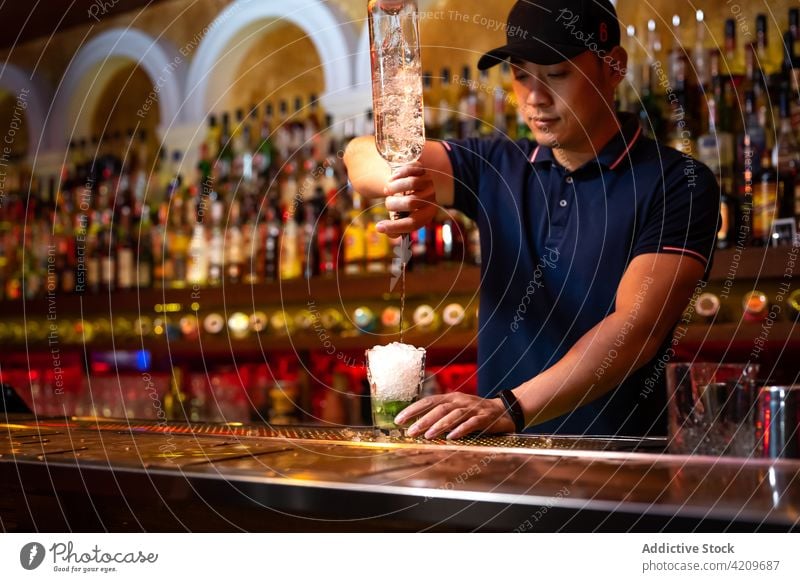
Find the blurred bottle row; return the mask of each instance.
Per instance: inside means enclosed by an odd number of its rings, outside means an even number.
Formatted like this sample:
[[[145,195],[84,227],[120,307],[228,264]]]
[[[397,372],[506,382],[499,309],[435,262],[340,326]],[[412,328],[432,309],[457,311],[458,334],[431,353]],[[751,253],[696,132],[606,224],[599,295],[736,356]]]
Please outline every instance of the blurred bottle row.
[[[55,345],[60,342],[70,345],[109,341],[113,336],[115,341],[138,340],[163,337],[169,340],[196,340],[200,335],[225,337],[240,340],[260,335],[282,338],[289,336],[296,341],[306,338],[315,338],[320,341],[320,349],[325,349],[329,336],[354,337],[363,334],[394,334],[399,332],[401,313],[397,306],[361,305],[348,310],[332,307],[317,309],[280,309],[268,314],[260,310],[249,314],[239,311],[224,315],[216,311],[203,315],[196,313],[165,313],[161,315],[131,317],[117,313],[112,320],[103,317],[76,319],[65,316],[51,322],[43,322],[30,318],[26,321],[0,321],[0,340],[10,345],[35,344],[45,342]],[[423,303],[409,306],[411,318],[403,322],[404,331],[424,333],[450,329],[473,330],[477,328],[477,311],[470,309],[468,303],[451,302],[437,307]]]
[[[381,202],[366,204],[350,189],[343,171],[340,143],[328,137],[311,115],[303,122],[287,122],[272,129],[270,111],[263,114],[262,140],[254,147],[250,129],[257,121],[247,125],[240,110],[234,128],[225,114],[220,125],[212,115],[193,180],[184,180],[181,152],[173,152],[171,163],[147,170],[147,135],[131,136],[122,158],[110,147],[88,157],[83,141],[75,145],[59,184],[53,184],[48,196],[11,198],[0,210],[0,292],[5,299],[33,298],[49,293],[95,293],[157,286],[175,288],[246,284],[333,275],[340,270],[349,275],[387,272],[399,253],[392,240],[378,233],[374,225],[388,216]],[[476,225],[456,212],[442,210],[431,224],[412,235],[410,268],[442,262],[481,262]]]
[[[795,243],[800,206],[800,42],[800,9],[793,8],[789,11],[786,31],[781,35],[768,25],[767,14],[758,14],[753,24],[736,17],[726,20],[719,36],[707,27],[703,10],[697,10],[693,39],[688,38],[691,27],[674,15],[671,30],[660,30],[655,20],[649,20],[646,32],[629,27],[627,45],[630,56],[626,80],[619,93],[620,108],[638,113],[646,133],[705,163],[715,173],[722,188],[722,221],[718,243],[720,248],[788,244]],[[724,38],[723,46],[712,46],[714,38]],[[737,31],[743,31],[744,42],[737,40]],[[664,33],[671,41],[662,43]]]
[[[720,323],[769,324],[779,321],[785,321],[794,323],[800,320],[800,289],[789,292],[788,287],[784,286],[770,294],[758,289],[754,289],[740,296],[729,296],[724,293],[705,292],[699,295],[687,309],[687,314],[691,315],[693,323]]]
[[[128,352],[120,352],[112,367],[101,357],[90,363],[91,374],[84,374],[83,366],[77,363],[66,365],[56,373],[46,366],[19,367],[7,366],[0,373],[0,380],[15,387],[29,407],[39,416],[93,416],[103,418],[239,423],[251,421],[282,425],[313,422],[321,422],[353,426],[371,426],[369,393],[364,366],[347,365],[334,356],[316,358],[308,367],[300,366],[295,357],[277,356],[268,363],[244,363],[233,366],[218,366],[210,373],[175,367],[168,372],[126,368],[123,363]],[[424,395],[455,391],[476,393],[475,364],[451,364],[444,366],[430,366],[424,385]]]
[[[196,341],[201,334],[207,337],[221,336],[234,341],[257,337],[290,338],[299,345],[316,345],[324,351],[334,337],[357,337],[365,334],[390,335],[398,333],[401,316],[399,306],[372,303],[346,308],[329,306],[295,307],[290,306],[270,312],[258,311],[248,313],[236,311],[225,314],[214,311],[205,314],[183,311],[178,304],[159,305],[156,316],[115,314],[113,321],[103,317],[76,319],[65,316],[51,322],[42,322],[29,318],[27,322],[8,320],[0,322],[0,341],[10,345],[18,345],[62,342],[67,345],[80,345],[95,342],[119,341],[164,338],[170,341]],[[791,291],[786,287],[767,293],[759,289],[731,295],[707,291],[699,295],[687,309],[693,323],[762,323],[766,320],[796,322],[800,317],[800,289]],[[451,330],[476,331],[479,311],[470,300],[445,302],[437,305],[413,302],[408,306],[410,317],[403,322],[404,331],[412,333],[430,333]]]
[[[184,164],[184,152],[157,149],[155,136],[133,129],[77,139],[70,144],[60,176],[49,180],[19,179],[0,204],[0,295],[6,299],[31,298],[51,292],[96,292],[131,288],[212,286],[326,276],[341,271],[351,274],[386,272],[399,251],[390,240],[376,232],[375,223],[387,217],[382,204],[369,204],[348,186],[341,157],[348,138],[373,132],[371,112],[351,117],[333,132],[315,94],[211,115],[198,149],[199,164],[191,169]],[[651,19],[644,31],[629,27],[626,43],[630,57],[618,95],[620,108],[637,113],[647,133],[706,163],[716,174],[722,189],[720,248],[795,243],[800,210],[800,9],[792,8],[783,34],[776,34],[764,13],[751,24],[736,18],[726,20],[720,37],[706,26],[704,13],[698,9],[693,28],[676,16],[670,31]],[[475,75],[467,64],[424,73],[427,135],[435,139],[482,136],[513,139],[530,136],[513,97],[513,71],[508,65]],[[411,268],[446,261],[480,264],[480,245],[476,226],[457,213],[441,211],[432,225],[413,234]],[[714,38],[724,38],[723,46],[713,46]]]

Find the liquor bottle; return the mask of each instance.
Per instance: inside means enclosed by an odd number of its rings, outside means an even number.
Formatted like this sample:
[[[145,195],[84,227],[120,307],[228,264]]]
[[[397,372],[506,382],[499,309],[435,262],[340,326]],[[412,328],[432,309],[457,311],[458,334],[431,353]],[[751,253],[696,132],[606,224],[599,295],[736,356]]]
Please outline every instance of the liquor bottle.
[[[699,137],[697,143],[697,158],[710,168],[720,182],[724,174],[730,176],[733,170],[734,156],[734,148],[733,135],[721,127],[717,93],[708,97],[708,131]]]
[[[339,332],[347,327],[347,322],[342,313],[337,309],[333,308],[329,308],[322,311],[320,315],[320,321],[326,330],[334,332]]]
[[[234,284],[241,283],[244,266],[244,239],[241,227],[241,220],[240,205],[238,201],[233,201],[230,206],[229,219],[229,225],[226,230],[225,253],[225,269],[227,281]]]
[[[737,38],[737,21],[733,18],[725,19],[724,26],[724,64],[728,75],[733,76],[741,75],[744,69],[741,52],[738,51]]]
[[[208,128],[206,134],[205,145],[207,149],[209,159],[213,161],[218,157],[221,137],[221,130],[217,123],[217,119],[216,115],[210,115],[209,117]]]
[[[794,8],[789,10],[788,21],[788,29],[784,32],[783,37],[782,74],[785,79],[789,79],[800,55],[798,51],[800,48],[800,9]]]
[[[747,173],[752,172],[751,180],[760,173],[760,165],[766,149],[766,132],[758,117],[756,109],[756,98],[753,91],[748,91],[745,96],[745,116],[743,132],[738,144],[737,159],[737,172],[745,177],[741,185],[747,186],[748,178]]]
[[[390,332],[394,332],[399,331],[401,316],[401,312],[399,308],[395,306],[389,306],[382,311],[380,319],[382,328]]]
[[[412,319],[414,325],[418,331],[426,332],[427,331],[435,331],[440,326],[440,318],[433,307],[426,304],[424,304],[417,307],[413,312]]]
[[[471,79],[471,67],[465,66],[462,71],[457,109],[458,111],[458,134],[460,138],[467,138],[477,134],[474,131],[476,124],[479,120],[477,116],[477,95]]]
[[[319,233],[317,239],[318,244],[319,266],[319,271],[322,276],[335,274],[339,267],[339,256],[342,233],[340,219],[339,215],[335,206],[331,204],[326,204],[323,209],[323,214],[320,221]]]
[[[263,257],[262,230],[257,223],[257,202],[254,196],[246,197],[242,206],[242,218],[243,252],[242,283],[252,285],[258,282],[263,275],[261,268],[263,264]]]
[[[284,100],[279,101],[279,119],[274,132],[274,144],[280,161],[282,162],[289,159],[291,150],[291,145],[292,137],[288,119],[288,103]]]
[[[181,288],[185,287],[187,280],[188,253],[191,236],[187,216],[191,211],[187,212],[187,202],[183,195],[183,191],[173,197],[169,228],[167,235],[167,252],[170,256],[171,261],[172,277],[169,283],[170,288]]]
[[[272,107],[269,103],[265,109],[265,113],[262,119],[258,144],[254,158],[254,171],[261,177],[265,179],[269,178],[269,170],[272,164],[274,152],[271,139],[272,131]]]
[[[101,259],[102,253],[100,236],[101,228],[99,212],[93,211],[90,216],[89,226],[87,232],[86,265],[86,291],[90,293],[98,293],[100,289],[101,275]]]
[[[628,55],[628,60],[625,72],[625,78],[619,86],[616,98],[618,110],[633,113],[638,113],[639,97],[638,98],[639,89],[643,86],[642,81],[642,57],[639,42],[636,36],[636,27],[632,25],[627,25],[626,30],[626,35],[625,48]]]
[[[224,257],[225,237],[222,224],[224,209],[224,204],[218,200],[212,204],[211,213],[212,224],[209,245],[208,258],[209,262],[208,277],[208,284],[211,286],[221,286],[224,274]]]
[[[777,216],[777,208],[782,196],[782,183],[780,182],[777,169],[771,165],[769,156],[765,149],[762,159],[760,170],[754,183],[753,192],[752,221],[752,244],[760,246],[770,244],[770,239],[773,222]]]
[[[474,126],[474,131],[475,135],[488,136],[492,134],[491,120],[493,103],[491,98],[489,72],[488,70],[482,70],[479,74],[479,86],[476,92],[476,112]]]
[[[441,257],[445,262],[453,262],[459,264],[463,263],[465,255],[464,228],[457,214],[453,211],[445,210],[443,216],[441,227],[442,238]]]
[[[278,310],[270,316],[269,322],[272,333],[278,335],[287,335],[292,333],[295,328],[295,321],[285,310]]]
[[[789,27],[788,31],[791,35],[792,45],[791,54],[795,57],[800,57],[800,8],[790,8],[788,14]]]
[[[171,258],[167,251],[166,241],[167,237],[167,224],[169,208],[169,204],[168,199],[163,201],[158,209],[157,220],[152,230],[153,238],[154,260],[153,277],[154,285],[161,287],[167,287],[172,277],[172,265]]]
[[[209,245],[206,239],[206,230],[205,225],[199,221],[194,224],[192,238],[190,242],[188,263],[187,270],[187,280],[189,284],[194,286],[203,287],[207,284],[209,273]]]
[[[33,245],[32,236],[26,235],[24,241],[22,263],[22,275],[24,282],[24,295],[25,299],[30,300],[38,297],[44,288],[45,272],[42,262],[37,254],[37,250],[40,252],[44,250],[41,246]]]
[[[369,273],[383,273],[387,271],[392,259],[392,244],[390,240],[386,235],[382,234],[377,231],[377,223],[388,218],[382,203],[375,203],[369,208],[365,235],[366,239],[365,243],[366,247],[366,271]]]
[[[648,29],[645,65],[643,70],[639,116],[643,132],[648,137],[660,139],[664,138],[665,127],[663,122],[664,116],[661,106],[661,101],[658,91],[662,84],[658,76],[656,55],[657,51],[657,42],[656,23],[651,18],[648,22]]]
[[[301,235],[301,240],[303,271],[304,278],[310,279],[320,274],[319,249],[318,236],[319,232],[318,227],[318,222],[319,210],[323,204],[324,194],[321,188],[317,188],[315,197],[305,202],[302,207],[303,219],[303,223]]]
[[[244,339],[248,337],[250,333],[250,318],[245,313],[239,312],[234,312],[228,319],[227,325],[231,334],[234,339]]]
[[[777,61],[769,44],[769,38],[767,20],[767,16],[762,13],[756,15],[756,54],[758,58],[759,66],[766,76],[768,76],[780,70],[781,64]]]
[[[669,68],[668,79],[670,84],[674,89],[679,83],[679,76],[685,75],[685,65],[686,55],[681,40],[682,36],[681,27],[681,19],[679,15],[675,14],[672,18],[672,47],[669,52]]]
[[[128,290],[132,288],[135,282],[135,245],[131,225],[130,208],[126,206],[122,210],[118,234],[116,267],[117,265],[116,284],[117,288],[121,290]]]
[[[718,230],[716,246],[720,249],[730,248],[736,244],[741,232],[741,211],[738,197],[732,196],[730,186],[733,182],[729,179],[725,179],[720,182],[720,225]]]
[[[424,108],[424,118],[426,130],[426,134],[431,138],[438,138],[439,135],[438,116],[432,107],[429,105],[433,103],[433,74],[429,71],[425,71],[422,76],[423,86],[423,103],[429,104]]]
[[[411,259],[406,266],[407,271],[411,271],[420,268],[426,264],[427,260],[427,239],[429,235],[429,226],[426,225],[411,233]]]
[[[106,208],[101,215],[101,224],[98,239],[100,254],[100,287],[103,292],[115,289],[116,261],[116,240],[112,228],[112,211]]]
[[[279,213],[273,201],[267,202],[266,219],[266,230],[264,242],[265,251],[264,254],[264,277],[266,281],[277,281],[279,276],[280,250],[281,223],[278,217]]]
[[[299,230],[296,217],[288,211],[284,211],[282,235],[280,241],[280,261],[279,268],[281,280],[289,280],[301,277],[303,274],[302,259],[302,250]]]
[[[203,319],[203,330],[210,335],[217,335],[225,328],[225,319],[220,313],[212,312]]]
[[[348,214],[348,222],[344,230],[343,240],[343,245],[345,268],[345,273],[349,275],[364,273],[366,254],[366,228],[363,221],[361,206],[361,198],[359,194],[353,192],[352,201],[352,207]]]
[[[229,113],[225,112],[222,116],[222,128],[220,136],[219,149],[219,153],[215,161],[215,172],[217,177],[222,181],[226,181],[231,178],[232,171],[232,167],[235,155],[231,134]]]
[[[425,239],[426,247],[426,263],[429,265],[435,265],[441,260],[444,254],[443,224],[440,217],[440,213],[437,213],[426,227],[426,235]]]
[[[441,135],[441,139],[445,140],[455,138],[457,132],[455,114],[455,109],[451,99],[451,76],[450,69],[446,67],[441,71],[440,90],[439,115],[439,124]]]
[[[800,317],[800,288],[790,293],[787,299],[787,303],[790,308],[789,313],[789,317],[791,321],[797,321]]]
[[[765,320],[768,314],[769,308],[769,303],[766,294],[758,290],[755,290],[746,294],[743,299],[743,319],[747,322],[756,323]]]
[[[800,182],[797,177],[800,172],[800,144],[792,127],[789,95],[787,91],[782,90],[779,97],[780,119],[780,132],[773,153],[773,165],[778,169],[778,176],[782,186],[783,195],[780,204],[778,214],[780,218],[795,218],[800,215]]]
[[[442,314],[442,319],[445,325],[449,327],[458,327],[463,326],[466,322],[466,312],[463,306],[458,303],[451,303],[444,307]]]
[[[151,288],[153,286],[154,256],[152,244],[152,224],[150,207],[145,204],[142,208],[139,224],[138,234],[137,271],[137,279],[136,284],[138,288],[143,289]]]
[[[233,174],[235,178],[240,178],[247,182],[251,181],[253,177],[253,156],[250,149],[251,135],[251,123],[250,118],[245,122],[243,110],[239,109],[236,113],[237,117],[237,123],[233,131],[233,147],[235,154],[233,165]]]
[[[12,301],[22,298],[23,280],[24,274],[22,256],[22,247],[19,243],[21,235],[21,227],[16,224],[13,228],[12,240],[16,243],[11,246],[9,254],[10,259],[7,268],[8,275],[6,279],[5,295],[6,299]]]
[[[368,306],[359,306],[353,311],[352,320],[356,328],[363,333],[370,333],[376,330],[378,321],[374,312]]]
[[[721,304],[719,297],[713,293],[707,292],[698,296],[695,302],[695,312],[704,323],[720,323],[718,316],[720,312]]]
[[[708,52],[705,46],[706,28],[704,10],[697,10],[695,15],[696,25],[696,30],[694,46],[692,53],[693,66],[696,73],[698,84],[705,91],[710,85],[711,80],[709,63],[708,58]]]
[[[753,111],[758,122],[764,129],[766,138],[764,147],[768,147],[771,133],[769,123],[770,119],[769,114],[771,107],[768,89],[768,81],[757,54],[757,47],[756,43],[750,43],[745,48],[745,74],[742,84],[745,96],[752,93],[754,99],[753,106]]]

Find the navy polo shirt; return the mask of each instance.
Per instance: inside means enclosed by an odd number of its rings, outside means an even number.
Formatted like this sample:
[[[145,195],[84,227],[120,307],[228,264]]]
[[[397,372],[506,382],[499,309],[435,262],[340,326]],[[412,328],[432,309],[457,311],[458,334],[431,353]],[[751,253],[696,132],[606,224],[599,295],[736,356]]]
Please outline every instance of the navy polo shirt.
[[[674,253],[688,255],[710,269],[719,215],[719,187],[708,168],[690,157],[643,136],[636,117],[620,113],[621,131],[601,150],[595,160],[570,173],[556,161],[552,149],[529,140],[483,139],[448,140],[443,143],[452,163],[455,183],[455,207],[477,222],[481,235],[482,269],[478,347],[478,393],[489,398],[502,389],[513,389],[556,363],[588,331],[614,310],[616,290],[629,263],[638,255],[650,253]],[[532,427],[531,431],[566,434],[641,435],[666,435],[666,396],[663,364],[657,365],[669,346],[667,339],[655,359],[629,375],[621,385],[600,398],[554,420]]]

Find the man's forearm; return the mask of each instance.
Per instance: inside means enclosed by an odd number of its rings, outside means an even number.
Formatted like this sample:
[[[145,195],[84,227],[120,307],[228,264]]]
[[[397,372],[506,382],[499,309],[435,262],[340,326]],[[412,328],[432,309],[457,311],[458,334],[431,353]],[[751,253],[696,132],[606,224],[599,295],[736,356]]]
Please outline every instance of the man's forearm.
[[[642,321],[632,323],[629,317],[621,313],[614,313],[605,318],[581,338],[560,361],[547,370],[516,388],[514,392],[522,406],[529,424],[540,423],[562,415],[598,398],[618,385],[624,378],[654,357],[664,338],[656,334],[653,327]]]
[[[378,153],[375,145],[374,138],[370,136],[354,138],[348,145],[345,152],[344,159],[350,181],[358,193],[370,198],[384,197],[384,189],[391,175],[391,171],[389,166]]]

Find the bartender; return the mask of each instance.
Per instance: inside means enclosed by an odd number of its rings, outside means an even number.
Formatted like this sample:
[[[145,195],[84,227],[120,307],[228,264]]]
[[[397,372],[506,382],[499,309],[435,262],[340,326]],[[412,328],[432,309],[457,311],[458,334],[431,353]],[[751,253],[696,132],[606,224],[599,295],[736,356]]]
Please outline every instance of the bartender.
[[[627,60],[614,7],[606,0],[541,0],[516,2],[508,16],[507,44],[484,54],[477,65],[481,71],[509,59],[514,72],[513,90],[534,140],[484,139],[427,141],[419,161],[392,172],[378,154],[372,137],[359,137],[349,144],[344,158],[353,187],[365,196],[385,197],[388,211],[411,213],[405,218],[378,223],[377,230],[394,237],[426,225],[441,206],[456,208],[477,222],[481,234],[482,269],[478,342],[478,396],[455,393],[426,397],[399,413],[396,423],[410,424],[409,436],[458,438],[474,432],[531,432],[583,435],[657,436],[666,434],[664,376],[672,332],[692,296],[709,271],[719,216],[719,188],[712,173],[697,161],[644,136],[636,116],[615,111],[614,90],[623,81]]]

